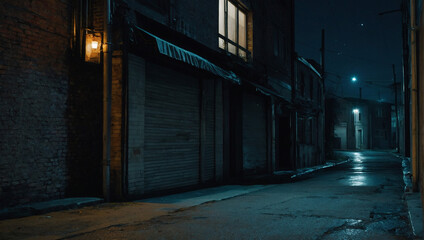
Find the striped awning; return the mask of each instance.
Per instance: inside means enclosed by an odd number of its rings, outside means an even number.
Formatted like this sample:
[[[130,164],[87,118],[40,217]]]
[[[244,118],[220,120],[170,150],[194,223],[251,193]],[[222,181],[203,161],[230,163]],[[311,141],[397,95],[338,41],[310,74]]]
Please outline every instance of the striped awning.
[[[230,80],[238,84],[241,84],[241,80],[236,74],[231,71],[224,70],[224,69],[214,64],[202,57],[194,53],[177,46],[156,36],[137,26],[134,26],[139,30],[147,34],[155,39],[157,44],[158,49],[160,53],[169,57],[186,63],[191,65],[195,67],[212,73],[225,79]]]

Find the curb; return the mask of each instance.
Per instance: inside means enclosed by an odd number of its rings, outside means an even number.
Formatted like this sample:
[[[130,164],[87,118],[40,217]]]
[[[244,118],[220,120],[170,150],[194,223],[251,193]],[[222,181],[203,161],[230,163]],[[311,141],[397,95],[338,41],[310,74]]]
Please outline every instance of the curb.
[[[327,162],[326,164],[313,167],[300,169],[296,171],[296,173],[291,176],[291,178],[295,178],[298,177],[311,173],[328,168],[333,167],[350,162],[352,160],[350,159],[347,160],[335,163],[331,162]]]
[[[268,174],[259,176],[249,177],[242,178],[237,184],[245,185],[264,184],[277,184],[282,183],[289,182],[301,177],[304,177],[312,173],[329,168],[333,167],[350,162],[353,159],[349,158],[350,159],[339,162],[328,162],[325,164],[312,167],[299,169],[291,171],[277,171],[272,174]]]
[[[405,183],[404,192],[404,199],[408,214],[408,218],[414,237],[417,238],[422,239],[424,235],[423,234],[423,212],[420,193],[413,192],[412,187],[410,158],[405,157],[397,155],[396,156],[402,159],[402,166],[404,185]]]
[[[49,212],[63,210],[72,209],[95,205],[104,202],[104,200],[100,198],[67,198],[63,199],[53,200],[50,201],[33,203],[2,209],[0,211],[0,220],[15,218],[19,218],[34,215],[43,214]]]

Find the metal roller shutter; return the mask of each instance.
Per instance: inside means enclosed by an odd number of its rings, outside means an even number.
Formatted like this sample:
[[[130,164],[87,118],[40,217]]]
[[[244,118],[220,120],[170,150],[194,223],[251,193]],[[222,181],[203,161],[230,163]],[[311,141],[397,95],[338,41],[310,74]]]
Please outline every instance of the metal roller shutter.
[[[267,118],[266,103],[266,98],[250,93],[244,92],[243,97],[243,167],[245,174],[261,173],[266,172],[267,162],[267,127],[266,122]]]
[[[147,71],[146,81],[145,130],[145,191],[148,192],[194,185],[199,183],[200,162],[199,164],[200,142],[200,85],[198,80],[191,77],[172,70],[149,63],[146,67]]]

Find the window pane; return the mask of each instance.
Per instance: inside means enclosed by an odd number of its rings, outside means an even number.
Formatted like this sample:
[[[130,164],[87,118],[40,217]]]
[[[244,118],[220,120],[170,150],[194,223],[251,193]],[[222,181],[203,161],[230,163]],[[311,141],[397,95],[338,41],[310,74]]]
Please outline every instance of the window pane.
[[[219,33],[224,36],[225,36],[225,11],[224,0],[219,0]]]
[[[239,50],[239,56],[244,59],[246,59],[246,52],[240,49]]]
[[[228,51],[233,54],[236,55],[236,46],[235,46],[232,44],[228,43]]]
[[[239,11],[239,45],[243,47],[244,48],[246,48],[246,16],[244,12]]]
[[[225,50],[225,43],[224,39],[220,38],[219,39],[219,46],[220,48]]]
[[[237,8],[230,2],[228,2],[228,38],[233,41],[236,42],[236,33],[237,29],[236,22]]]

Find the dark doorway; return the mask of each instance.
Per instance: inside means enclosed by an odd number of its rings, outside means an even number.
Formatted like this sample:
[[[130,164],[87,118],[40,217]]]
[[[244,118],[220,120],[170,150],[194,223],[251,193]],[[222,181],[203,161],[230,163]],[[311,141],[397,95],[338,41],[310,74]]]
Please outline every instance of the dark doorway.
[[[279,129],[278,134],[279,132],[278,150],[279,154],[277,164],[277,170],[290,170],[294,169],[291,156],[291,127],[290,116],[281,116],[279,119]]]
[[[223,102],[224,120],[224,178],[226,182],[232,182],[237,180],[237,178],[241,176],[242,172],[242,126],[242,119],[241,115],[242,111],[242,104],[241,91],[238,87],[230,86],[229,84],[225,84],[223,90],[224,104]]]

